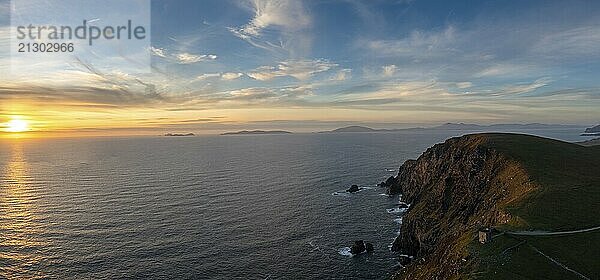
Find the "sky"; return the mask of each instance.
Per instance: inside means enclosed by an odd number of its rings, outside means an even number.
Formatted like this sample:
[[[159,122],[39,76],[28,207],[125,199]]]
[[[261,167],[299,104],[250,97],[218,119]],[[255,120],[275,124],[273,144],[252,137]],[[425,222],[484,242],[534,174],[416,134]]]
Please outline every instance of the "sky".
[[[10,61],[10,1],[0,0],[0,130],[6,130],[12,119],[26,120],[31,133],[86,135],[151,134],[174,132],[215,133],[245,129],[284,129],[297,132],[321,130],[356,124],[382,128],[430,126],[448,122],[461,122],[485,124],[512,123],[597,124],[600,117],[600,1],[531,1],[315,0],[311,1],[289,0],[151,1],[151,43],[145,50],[151,57],[151,71],[131,74],[119,60],[123,54],[118,52],[104,54],[101,60],[90,62],[73,55],[47,63],[32,61]],[[71,7],[76,16],[78,7]]]

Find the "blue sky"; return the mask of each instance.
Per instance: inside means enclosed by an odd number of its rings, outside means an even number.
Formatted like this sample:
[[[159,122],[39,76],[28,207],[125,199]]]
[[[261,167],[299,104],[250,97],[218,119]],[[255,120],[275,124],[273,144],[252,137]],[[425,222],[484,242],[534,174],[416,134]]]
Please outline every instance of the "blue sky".
[[[89,74],[90,69],[104,69],[102,65],[73,66],[69,75],[61,74],[58,79],[61,83],[42,84],[38,81],[23,79],[1,67],[4,86],[0,87],[0,115],[26,114],[6,105],[16,99],[30,107],[51,106],[94,120],[83,126],[70,125],[68,129],[85,130],[107,118],[115,125],[103,125],[102,129],[181,129],[203,131],[218,131],[236,128],[285,128],[299,131],[350,124],[367,124],[379,127],[430,125],[446,122],[504,123],[525,123],[529,122],[591,124],[598,122],[600,99],[600,1],[465,1],[381,0],[368,1],[346,0],[298,1],[154,1],[152,5],[152,74],[123,74],[117,70]],[[56,120],[62,116],[47,113],[28,116],[44,128],[44,117]],[[8,1],[2,0],[0,8],[6,15]],[[127,89],[127,94],[114,90],[116,84]],[[31,91],[27,98],[22,97],[22,91]],[[9,23],[5,20],[0,22],[6,28]],[[79,85],[75,90],[65,85]],[[78,106],[70,106],[75,100]]]

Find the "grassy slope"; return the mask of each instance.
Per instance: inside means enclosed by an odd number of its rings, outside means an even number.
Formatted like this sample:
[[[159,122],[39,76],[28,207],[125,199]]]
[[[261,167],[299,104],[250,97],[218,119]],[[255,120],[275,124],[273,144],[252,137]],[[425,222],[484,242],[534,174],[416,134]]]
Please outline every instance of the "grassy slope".
[[[507,208],[511,213],[519,217],[521,229],[529,229],[555,231],[580,229],[600,225],[600,216],[597,211],[600,207],[600,146],[583,147],[579,145],[532,136],[508,134],[487,134],[489,140],[486,144],[520,163],[528,172],[532,180],[540,186],[536,191],[517,204]],[[469,278],[494,279],[580,279],[574,274],[559,267],[532,249],[533,246],[563,264],[593,279],[600,279],[600,265],[596,264],[600,257],[600,231],[563,236],[543,237],[522,237],[502,236],[496,239],[490,244],[483,245],[472,243],[471,249],[482,261],[479,271]],[[509,251],[504,251],[522,241],[527,241],[519,246]]]
[[[541,230],[563,230],[578,229],[600,225],[600,216],[593,210],[600,209],[600,146],[585,147],[575,144],[532,136],[508,134],[490,134],[488,145],[521,163],[531,177],[541,188],[522,202],[510,208],[511,213],[515,214],[524,219],[531,228]]]

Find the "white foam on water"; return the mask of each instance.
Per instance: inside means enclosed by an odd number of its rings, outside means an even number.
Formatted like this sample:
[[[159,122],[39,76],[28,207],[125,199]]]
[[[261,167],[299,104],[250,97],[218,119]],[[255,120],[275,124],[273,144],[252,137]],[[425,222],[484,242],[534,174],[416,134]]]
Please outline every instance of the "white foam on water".
[[[394,222],[399,223],[397,224],[402,224],[402,217],[400,217],[395,219],[394,218]]]
[[[332,195],[337,196],[347,196],[355,194],[363,191],[364,190],[371,190],[375,188],[371,187],[365,186],[360,186],[358,191],[354,192],[347,192],[346,190],[342,190],[338,191],[332,193]]]
[[[405,212],[407,208],[403,208],[397,207],[396,208],[392,208],[386,209],[387,213],[394,214],[400,214]]]
[[[342,247],[344,248],[340,248],[338,251],[339,254],[345,256],[351,256],[349,257],[353,256],[351,252],[351,248],[349,247]]]
[[[400,207],[401,205],[403,209],[404,208],[408,209],[410,206],[410,204],[400,201],[399,200],[398,206]]]
[[[345,191],[337,191],[335,192],[334,192],[330,195],[337,196],[342,196],[346,197],[350,195],[351,194]]]

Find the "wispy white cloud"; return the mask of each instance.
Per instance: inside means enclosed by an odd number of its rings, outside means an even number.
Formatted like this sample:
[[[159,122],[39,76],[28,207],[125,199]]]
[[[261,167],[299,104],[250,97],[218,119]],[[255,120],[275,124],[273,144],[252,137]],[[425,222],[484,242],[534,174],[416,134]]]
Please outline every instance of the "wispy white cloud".
[[[221,79],[226,81],[233,80],[237,79],[243,76],[245,74],[241,73],[232,72],[229,72],[221,74]]]
[[[397,68],[397,66],[392,64],[393,65],[388,65],[382,66],[382,75],[385,77],[389,77],[393,76],[396,72]]]
[[[202,74],[196,77],[197,80],[204,80],[214,78],[218,78],[222,75],[219,73],[204,73],[206,74]]]
[[[381,61],[392,62],[405,71],[421,72],[424,79],[426,75],[443,76],[450,76],[454,79],[462,77],[485,78],[501,77],[506,78],[526,77],[531,78],[542,75],[550,75],[553,70],[567,63],[576,64],[582,61],[600,57],[600,53],[597,47],[600,43],[600,26],[596,20],[573,22],[569,21],[547,23],[540,29],[540,24],[529,19],[522,19],[511,21],[506,20],[490,23],[486,21],[471,24],[464,24],[459,27],[452,25],[436,30],[414,30],[404,37],[360,38],[356,40],[357,47],[366,52],[365,58],[375,57]]]
[[[165,58],[167,57],[166,52],[166,50],[161,48],[151,47],[150,46],[150,50],[153,55],[163,58]]]
[[[152,46],[149,51],[153,55],[174,63],[181,64],[190,64],[207,61],[211,61],[216,60],[219,56],[212,54],[196,54],[185,52],[173,53],[164,48],[160,48]]]
[[[221,80],[228,81],[235,80],[243,76],[244,75],[243,73],[231,72],[227,72],[225,73],[205,73],[200,75],[196,77],[196,80],[202,80],[215,79],[220,78]]]
[[[281,52],[293,52],[299,48],[306,48],[310,40],[303,31],[312,25],[312,20],[308,12],[303,6],[302,1],[294,0],[253,0],[244,2],[246,7],[254,13],[254,17],[246,24],[240,27],[232,27],[228,28],[234,35],[246,41],[256,47],[272,51]],[[266,30],[276,30],[281,34],[278,37],[266,36]]]
[[[206,54],[199,55],[187,53],[180,53],[175,55],[175,57],[180,64],[190,64],[199,62],[204,61],[208,61],[217,59],[217,55],[204,55]]]
[[[241,88],[243,89],[238,89],[230,91],[229,90],[229,95],[235,99],[264,99],[269,98],[277,96],[276,95],[273,90],[274,89],[266,88]]]
[[[280,62],[277,66],[262,66],[246,74],[256,80],[267,81],[277,77],[283,77],[288,76],[293,77],[299,80],[305,80],[318,73],[329,71],[331,69],[338,66],[337,64],[324,60],[289,60]]]
[[[401,98],[407,102],[422,101],[427,100],[432,101],[432,98],[446,97],[448,93],[447,89],[441,84],[435,81],[407,81],[403,82],[383,82],[376,84],[376,88],[363,91],[359,91],[341,98],[346,99],[348,98],[356,100],[395,100],[397,103]],[[411,100],[406,97],[417,97],[417,99]]]
[[[330,78],[331,81],[344,81],[350,79],[352,76],[352,69],[341,69]]]
[[[280,95],[286,98],[300,98],[314,95],[313,89],[312,85],[302,85],[298,86],[291,86],[280,88],[279,91]]]
[[[299,86],[289,86],[277,88],[271,87],[268,88],[264,87],[259,87],[243,88],[229,91],[220,102],[229,101],[251,101],[255,103],[258,102],[266,102],[273,106],[276,103],[286,103],[290,101],[298,100],[304,97],[313,95],[312,87],[309,85],[303,85]]]
[[[255,0],[250,1],[251,7],[255,14],[253,19],[247,24],[239,28],[238,31],[245,36],[260,36],[265,28],[272,26],[278,26],[290,30],[296,30],[304,28],[311,23],[310,19],[303,7],[301,1],[285,0]]]
[[[528,73],[532,73],[537,70],[535,65],[527,64],[502,63],[495,63],[486,67],[480,71],[474,74],[474,77],[484,77],[507,76],[521,76]]]
[[[532,53],[537,53],[549,55],[568,55],[594,57],[600,56],[600,52],[598,50],[598,46],[600,46],[600,25],[591,25],[587,26],[582,26],[542,35],[541,39],[532,46]]]
[[[417,30],[413,31],[410,35],[404,38],[396,39],[362,41],[361,45],[365,44],[371,51],[379,55],[384,56],[406,57],[413,58],[437,56],[449,53],[453,50],[452,46],[458,40],[456,27],[449,26],[439,32],[426,32]]]
[[[551,78],[545,77],[536,80],[530,83],[518,84],[507,86],[503,88],[499,92],[493,95],[515,95],[529,93],[546,86],[552,82]]]
[[[456,82],[456,87],[460,89],[466,89],[471,87],[474,85],[470,82],[458,82],[457,84]]]

